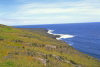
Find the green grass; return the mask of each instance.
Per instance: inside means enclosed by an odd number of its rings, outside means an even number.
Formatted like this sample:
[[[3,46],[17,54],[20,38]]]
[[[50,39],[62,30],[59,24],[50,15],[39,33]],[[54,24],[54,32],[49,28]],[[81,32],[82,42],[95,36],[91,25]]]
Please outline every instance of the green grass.
[[[57,40],[53,38],[47,37],[49,36],[44,35],[44,32],[40,34],[39,32],[24,30],[19,29],[10,27],[8,26],[0,25],[0,67],[80,67],[78,66],[85,67],[100,67],[100,61],[96,60],[96,59],[91,57],[76,50],[67,44],[63,42]]]

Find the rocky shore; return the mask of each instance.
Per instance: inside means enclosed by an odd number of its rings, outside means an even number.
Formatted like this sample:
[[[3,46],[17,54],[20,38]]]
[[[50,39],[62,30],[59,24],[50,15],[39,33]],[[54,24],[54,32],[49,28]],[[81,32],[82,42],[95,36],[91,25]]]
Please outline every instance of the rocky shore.
[[[60,35],[56,35],[50,34],[47,32],[50,30],[43,28],[18,28],[20,29],[27,30],[33,32],[31,31],[37,32],[41,34],[42,34],[55,39],[60,37]]]

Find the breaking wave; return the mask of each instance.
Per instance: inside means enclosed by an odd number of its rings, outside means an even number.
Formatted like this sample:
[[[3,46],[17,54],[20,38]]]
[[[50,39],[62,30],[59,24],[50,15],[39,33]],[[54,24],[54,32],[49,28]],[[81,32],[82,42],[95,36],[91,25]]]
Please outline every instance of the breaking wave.
[[[59,35],[60,37],[55,38],[58,40],[69,38],[71,38],[75,37],[75,35],[65,34],[56,34],[52,33],[55,31],[53,30],[48,30],[48,33],[51,34],[55,35]]]

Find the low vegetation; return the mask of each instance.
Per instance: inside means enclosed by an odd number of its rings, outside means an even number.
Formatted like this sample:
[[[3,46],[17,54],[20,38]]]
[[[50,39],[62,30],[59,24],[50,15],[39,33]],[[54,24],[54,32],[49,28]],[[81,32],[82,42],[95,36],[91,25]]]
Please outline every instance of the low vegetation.
[[[0,67],[100,67],[100,61],[97,60],[91,57],[76,50],[64,42],[56,40],[56,39],[49,37],[45,35],[43,35],[42,31],[41,34],[38,32],[33,31],[25,30],[14,28],[8,26],[2,25],[0,25]]]

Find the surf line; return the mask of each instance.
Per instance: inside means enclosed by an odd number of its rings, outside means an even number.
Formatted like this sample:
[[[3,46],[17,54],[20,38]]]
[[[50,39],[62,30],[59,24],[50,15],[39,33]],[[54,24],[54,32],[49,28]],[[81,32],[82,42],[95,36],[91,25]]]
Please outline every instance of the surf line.
[[[54,35],[59,35],[60,37],[55,38],[58,40],[69,38],[71,38],[75,37],[75,35],[65,34],[56,34],[52,33],[55,31],[53,30],[48,30],[48,32],[46,33]]]

